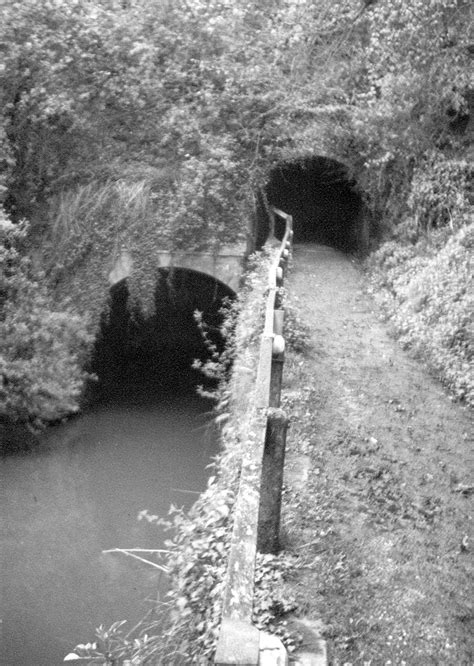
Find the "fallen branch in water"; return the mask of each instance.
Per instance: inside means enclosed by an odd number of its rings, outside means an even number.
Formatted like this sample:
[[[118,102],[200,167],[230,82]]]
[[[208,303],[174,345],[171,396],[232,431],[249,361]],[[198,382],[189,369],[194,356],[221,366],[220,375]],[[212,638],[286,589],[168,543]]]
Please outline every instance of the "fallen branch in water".
[[[138,552],[157,553],[161,554],[170,552],[165,550],[159,549],[138,549],[140,548],[127,549],[113,548],[115,549],[103,550],[101,554],[117,553],[121,553],[131,557],[151,566],[158,569],[163,572],[167,574],[169,573],[169,569],[165,566],[151,561],[145,558],[139,556],[134,553]]]

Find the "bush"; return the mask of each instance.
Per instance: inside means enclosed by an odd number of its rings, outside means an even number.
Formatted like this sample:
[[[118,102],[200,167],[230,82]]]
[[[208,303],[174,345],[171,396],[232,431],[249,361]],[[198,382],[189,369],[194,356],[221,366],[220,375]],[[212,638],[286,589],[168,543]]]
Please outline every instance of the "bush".
[[[474,223],[454,232],[442,248],[438,250],[436,238],[422,238],[415,245],[405,246],[394,240],[384,244],[371,260],[372,278],[374,284],[379,290],[386,313],[392,321],[404,347],[411,349],[428,361],[431,368],[447,386],[456,398],[474,405],[474,379],[472,371],[472,362],[474,354],[474,338],[471,318],[474,302],[472,283],[472,252],[474,245]]]
[[[73,312],[70,306],[59,308],[53,302],[45,286],[44,277],[41,273],[34,274],[30,260],[21,256],[18,248],[26,233],[26,225],[15,226],[3,217],[0,221],[0,417],[37,427],[46,422],[57,420],[78,411],[80,398],[87,375],[82,368],[92,339],[87,330],[87,320]]]
[[[474,174],[474,169],[466,160],[448,160],[433,152],[427,159],[414,173],[408,203],[416,225],[419,229],[424,230],[448,226],[453,230],[455,225],[460,226],[469,208],[467,192],[469,180]]]

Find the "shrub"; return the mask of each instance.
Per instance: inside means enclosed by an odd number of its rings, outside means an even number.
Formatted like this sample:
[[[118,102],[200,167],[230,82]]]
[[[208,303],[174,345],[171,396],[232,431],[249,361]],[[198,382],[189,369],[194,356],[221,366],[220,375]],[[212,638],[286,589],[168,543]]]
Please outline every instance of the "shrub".
[[[474,245],[474,223],[463,227],[451,236],[441,249],[436,248],[436,237],[431,244],[429,238],[423,238],[416,244],[408,247],[394,241],[387,242],[371,259],[372,280],[380,294],[386,313],[393,323],[403,346],[414,351],[428,361],[431,368],[447,386],[456,398],[474,405],[474,379],[472,369],[472,362],[474,354],[474,339],[471,316],[474,304],[472,284],[472,252]]]
[[[446,159],[436,153],[432,153],[420,167],[414,173],[408,203],[416,225],[419,229],[424,230],[448,226],[453,230],[457,226],[462,225],[469,208],[469,203],[467,195],[469,180],[474,174],[474,168],[466,160],[454,160]]]
[[[83,387],[87,375],[82,368],[92,339],[87,330],[87,320],[75,313],[70,305],[59,308],[53,302],[45,286],[44,275],[34,272],[30,261],[20,255],[18,247],[26,233],[26,225],[16,227],[3,218],[0,222],[0,417],[27,423],[36,428],[45,422],[59,419],[78,411]]]

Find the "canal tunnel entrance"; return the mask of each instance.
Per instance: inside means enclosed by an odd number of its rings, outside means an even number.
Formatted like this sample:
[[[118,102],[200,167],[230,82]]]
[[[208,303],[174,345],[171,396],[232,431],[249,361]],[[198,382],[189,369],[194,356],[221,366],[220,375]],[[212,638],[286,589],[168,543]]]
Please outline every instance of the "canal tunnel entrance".
[[[264,190],[268,203],[292,215],[294,224],[294,243],[312,242],[330,246],[348,253],[363,253],[367,251],[368,239],[364,221],[362,193],[345,165],[328,157],[314,156],[300,160],[281,163],[272,170]],[[269,230],[262,229],[268,221],[262,223],[262,206],[258,214],[258,236],[263,237]],[[276,227],[276,238],[281,238],[283,229]]]
[[[152,311],[147,316],[131,303],[127,280],[123,280],[112,287],[109,313],[104,317],[95,348],[91,369],[98,377],[98,387],[93,392],[94,399],[120,391],[120,387],[136,383],[154,387],[150,394],[166,396],[170,394],[179,395],[196,391],[197,385],[203,384],[210,388],[212,384],[200,371],[192,368],[194,360],[204,361],[210,357],[210,349],[196,320],[195,311],[202,313],[203,326],[208,340],[219,352],[223,350],[225,344],[220,331],[223,318],[222,307],[236,295],[228,286],[209,275],[188,269],[172,268],[163,268],[158,270]]]
[[[146,563],[163,563],[155,549],[166,549],[167,532],[155,520],[168,516],[171,505],[188,510],[207,485],[210,463],[219,450],[219,439],[210,419],[212,403],[195,392],[198,383],[210,388],[201,372],[190,369],[194,358],[206,359],[208,352],[193,316],[194,310],[200,310],[212,341],[222,348],[219,332],[223,299],[234,296],[230,289],[213,278],[194,271],[174,269],[157,273],[153,311],[147,316],[134,307],[126,279],[116,284],[111,291],[110,312],[104,316],[93,359],[93,368],[99,379],[90,392],[87,408],[68,422],[46,428],[29,452],[20,449],[20,438],[14,443],[11,454],[3,458],[1,484],[4,491],[3,515],[9,538],[5,544],[1,586],[5,629],[0,654],[0,664],[35,666],[42,664],[59,666],[78,642],[94,641],[97,628],[124,619],[137,630],[143,617],[155,619],[157,628],[162,614],[154,615],[157,598],[165,598],[169,581],[157,568]],[[140,548],[145,562],[124,555],[133,553]]]

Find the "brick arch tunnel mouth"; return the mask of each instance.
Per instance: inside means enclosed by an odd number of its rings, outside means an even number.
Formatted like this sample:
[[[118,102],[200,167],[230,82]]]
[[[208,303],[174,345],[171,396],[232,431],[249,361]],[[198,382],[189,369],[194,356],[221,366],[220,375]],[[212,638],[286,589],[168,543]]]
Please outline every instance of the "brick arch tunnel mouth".
[[[363,194],[347,166],[336,160],[322,156],[312,156],[296,160],[278,163],[271,171],[263,191],[269,205],[276,207],[293,216],[294,243],[315,243],[332,247],[345,253],[364,254],[367,250],[368,241],[364,216]],[[268,235],[269,221],[261,199],[257,216],[257,244],[262,244]],[[278,239],[283,236],[283,224],[277,217],[275,234]]]
[[[212,276],[189,269],[173,268],[157,269],[153,298],[153,306],[147,314],[131,300],[129,283],[125,278],[110,289],[110,307],[102,319],[91,362],[91,369],[97,378],[88,391],[87,401],[93,403],[119,399],[121,392],[143,387],[142,394],[136,398],[142,402],[196,394],[200,386],[207,391],[216,387],[217,382],[195,367],[197,361],[204,362],[212,357],[209,342],[219,354],[223,351],[226,343],[221,331],[225,311],[236,295],[232,289]],[[202,314],[202,326],[196,319],[196,311]],[[204,340],[203,327],[208,341]]]

